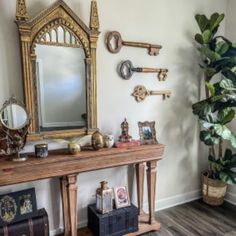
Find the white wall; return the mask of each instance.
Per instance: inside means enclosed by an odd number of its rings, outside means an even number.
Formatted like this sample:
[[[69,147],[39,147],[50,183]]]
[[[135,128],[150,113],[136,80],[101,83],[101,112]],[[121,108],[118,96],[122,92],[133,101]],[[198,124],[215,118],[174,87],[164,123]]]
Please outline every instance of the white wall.
[[[226,29],[226,35],[232,42],[236,43],[236,29],[235,20],[236,6],[236,2],[233,0],[228,0],[227,11]],[[236,186],[230,186],[229,191],[228,198],[232,200],[236,205]],[[236,122],[235,120],[231,127],[234,129],[235,134],[236,132]]]
[[[134,138],[138,138],[138,132],[137,121],[155,120],[158,140],[166,146],[164,158],[158,165],[157,193],[156,198],[158,208],[193,198],[198,196],[200,183],[200,173],[206,166],[205,151],[204,147],[199,148],[198,129],[198,119],[192,115],[191,105],[199,99],[199,83],[201,75],[198,65],[198,57],[193,38],[198,29],[193,16],[197,13],[203,13],[209,15],[214,12],[226,12],[226,1],[218,0],[180,0],[176,1],[166,0],[151,0],[147,1],[141,0],[98,0],[101,30],[97,54],[98,63],[97,67],[98,77],[98,119],[99,127],[105,133],[114,133],[117,138],[120,133],[120,124],[126,116],[130,126],[130,132]],[[16,26],[14,24],[15,1],[0,1],[0,62],[0,104],[13,93],[22,98],[22,83],[20,71],[19,45]],[[94,201],[93,195],[100,181],[105,179],[109,181],[110,186],[122,185],[133,182],[131,176],[127,176],[127,168],[117,168],[89,173],[80,175],[78,179],[79,191],[79,220],[86,220],[86,205]],[[61,224],[59,204],[60,199],[59,192],[59,181],[55,179],[4,188],[4,191],[13,190],[30,186],[36,186],[38,205],[46,207],[49,213],[51,229],[56,229]],[[150,57],[145,49],[131,48],[126,47],[122,48],[119,54],[112,54],[107,51],[104,41],[105,33],[110,30],[118,30],[125,40],[150,42],[164,45],[158,57]],[[130,59],[135,66],[158,67],[169,68],[169,74],[166,82],[158,82],[155,74],[136,74],[128,81],[121,80],[115,71],[120,60]],[[130,96],[134,87],[139,84],[145,85],[147,89],[153,90],[162,89],[171,89],[173,94],[169,100],[162,101],[161,97],[155,96],[149,97],[142,103],[136,103],[134,98]],[[89,18],[90,0],[66,0],[67,4],[88,24]],[[42,0],[27,0],[31,15],[36,14],[54,1]]]

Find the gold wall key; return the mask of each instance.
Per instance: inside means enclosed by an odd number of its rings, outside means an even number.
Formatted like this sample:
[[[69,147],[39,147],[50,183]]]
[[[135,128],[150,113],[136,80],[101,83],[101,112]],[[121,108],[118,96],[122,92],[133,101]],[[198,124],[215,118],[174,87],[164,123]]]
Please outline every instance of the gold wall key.
[[[165,90],[155,91],[147,90],[144,86],[140,85],[139,85],[135,87],[133,92],[132,94],[137,102],[142,102],[146,97],[147,96],[156,95],[160,95],[164,98],[163,99],[169,98],[171,94],[171,91],[169,90]]]
[[[134,72],[152,73],[158,73],[157,77],[159,80],[160,81],[165,81],[166,77],[167,77],[168,69],[152,68],[148,68],[142,67],[144,68],[138,67],[135,68],[130,60],[126,60],[120,64],[118,69],[119,73],[122,78],[127,80],[130,79]]]
[[[127,46],[143,48],[147,48],[148,50],[149,55],[153,56],[157,56],[159,53],[159,51],[162,47],[163,46],[146,43],[135,42],[123,41],[120,33],[116,31],[111,31],[113,32],[109,32],[106,38],[106,42],[108,50],[112,53],[118,53],[121,49],[122,46]],[[114,45],[112,45],[112,42],[114,42]]]

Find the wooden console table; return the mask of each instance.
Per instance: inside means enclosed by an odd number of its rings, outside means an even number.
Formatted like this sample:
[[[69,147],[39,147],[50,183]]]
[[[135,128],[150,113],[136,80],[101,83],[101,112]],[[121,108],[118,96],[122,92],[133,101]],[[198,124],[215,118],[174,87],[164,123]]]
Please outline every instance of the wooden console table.
[[[64,236],[77,236],[77,177],[79,173],[120,166],[134,164],[136,168],[139,216],[139,231],[128,235],[138,235],[147,232],[160,229],[160,225],[155,219],[154,213],[155,205],[156,169],[157,161],[161,159],[164,151],[164,145],[159,144],[155,145],[146,145],[129,148],[120,148],[104,149],[97,151],[83,151],[75,155],[70,155],[64,150],[52,151],[46,159],[38,159],[31,155],[28,161],[19,163],[13,162],[7,157],[0,158],[0,186],[2,186],[26,182],[55,177],[60,177],[61,181],[61,188],[63,205],[64,219]],[[143,190],[144,184],[145,162],[147,166],[148,195],[149,209],[149,214],[145,214],[143,210]]]

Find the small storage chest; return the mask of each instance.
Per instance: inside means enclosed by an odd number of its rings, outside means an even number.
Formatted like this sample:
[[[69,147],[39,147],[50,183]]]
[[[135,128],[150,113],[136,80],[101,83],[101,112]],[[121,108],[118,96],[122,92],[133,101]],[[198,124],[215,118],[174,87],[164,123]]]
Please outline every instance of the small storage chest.
[[[28,219],[7,225],[0,228],[0,236],[49,236],[49,226],[48,217],[47,213],[45,209],[40,209],[35,216],[30,219]]]
[[[88,206],[88,226],[95,236],[121,236],[125,234],[138,231],[138,209],[135,205],[131,204],[131,206],[123,208],[117,209],[115,209],[111,212],[105,214],[101,214],[96,211],[96,206],[97,205],[93,204]]]

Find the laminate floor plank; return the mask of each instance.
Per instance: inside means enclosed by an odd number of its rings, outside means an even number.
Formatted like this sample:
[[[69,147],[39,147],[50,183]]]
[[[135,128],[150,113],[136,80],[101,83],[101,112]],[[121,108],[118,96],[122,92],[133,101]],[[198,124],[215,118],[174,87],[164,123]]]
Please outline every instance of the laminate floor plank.
[[[190,202],[182,205],[163,210],[156,213],[157,220],[161,223],[161,230],[156,232],[152,232],[142,235],[145,236],[236,236],[236,206],[226,202],[221,206],[216,207],[207,205],[201,199],[196,201]]]
[[[199,211],[208,215],[209,216],[208,218],[209,220],[214,219],[218,221],[219,224],[220,222],[226,225],[230,226],[235,229],[236,227],[236,210],[234,206],[232,204],[232,210],[230,211],[229,209],[225,210],[224,208],[225,204],[219,207],[211,207],[204,203],[200,202],[193,202],[192,205],[193,203],[192,207],[195,208],[199,209]]]
[[[180,225],[184,228],[192,234],[190,235],[193,235],[200,236],[202,232],[202,230],[194,226],[193,221],[187,217],[183,217],[183,215],[176,212],[176,209],[175,209],[171,211],[169,210],[167,210],[166,213],[169,217],[171,217],[175,220],[178,225]],[[207,233],[206,231],[205,233]]]
[[[184,227],[181,223],[177,222],[173,216],[171,215],[166,214],[165,210],[162,214],[162,212],[158,214],[160,216],[156,218],[161,222],[161,230],[166,229],[169,234],[173,235],[172,233],[175,228],[176,233],[174,234],[177,235],[177,232],[181,233],[181,236],[188,236],[192,233]]]
[[[208,214],[201,210],[188,205],[187,205],[183,207],[187,209],[188,209],[189,215],[193,217],[192,219],[196,219],[196,220],[200,226],[208,227],[210,229],[217,234],[223,234],[224,232],[228,232],[234,230],[236,226],[235,225],[234,223],[232,224],[225,223],[223,220],[221,220],[224,215],[221,216],[220,219],[212,214]],[[228,215],[226,213],[227,217],[228,219]],[[192,211],[192,215],[191,213]]]
[[[180,216],[184,217],[188,216],[188,221],[191,225],[193,221],[194,223],[194,227],[199,228],[200,230],[200,235],[221,235],[225,232],[227,232],[233,230],[233,228],[225,224],[218,221],[219,220],[214,220],[214,217],[211,217],[211,220],[209,220],[209,216],[203,213],[199,212],[194,208],[186,206],[184,207],[181,208],[183,209],[176,209],[176,211]]]

